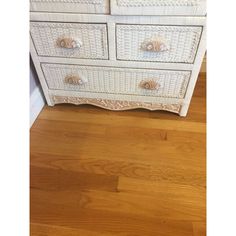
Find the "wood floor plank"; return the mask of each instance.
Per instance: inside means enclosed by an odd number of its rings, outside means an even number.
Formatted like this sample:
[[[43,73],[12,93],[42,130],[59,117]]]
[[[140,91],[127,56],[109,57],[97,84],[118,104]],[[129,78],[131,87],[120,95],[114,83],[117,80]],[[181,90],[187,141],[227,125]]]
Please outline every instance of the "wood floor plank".
[[[157,154],[162,156],[163,159],[167,155],[173,159],[180,158],[183,156],[195,156],[204,156],[205,152],[201,147],[205,145],[205,135],[200,133],[182,132],[159,130],[154,130],[150,128],[130,128],[123,130],[119,128],[112,128],[108,127],[104,130],[92,125],[87,130],[79,128],[83,125],[72,122],[58,122],[56,121],[51,124],[43,121],[39,121],[40,129],[32,131],[31,146],[31,151],[41,153],[45,152],[53,154],[54,152],[63,153],[66,155],[72,155],[75,153],[88,156],[100,154],[108,157],[109,158],[120,156],[127,158],[131,158],[135,155],[135,159],[146,160],[145,156],[149,156],[148,162],[152,158],[156,159]],[[90,147],[96,143],[96,148],[90,148]],[[126,154],[128,149],[129,155]]]
[[[95,231],[99,234],[104,233],[109,233],[115,235],[158,235],[172,235],[183,236],[192,235],[193,231],[191,221],[164,218],[158,217],[154,217],[149,213],[140,214],[140,210],[135,212],[131,209],[130,213],[130,204],[122,203],[122,199],[119,199],[117,203],[114,199],[109,199],[105,192],[101,195],[102,192],[90,191],[76,192],[75,190],[72,195],[66,191],[47,191],[35,189],[31,195],[33,207],[31,209],[31,223],[39,222],[43,224],[61,226],[65,227],[90,231]],[[103,200],[102,196],[108,201],[107,204]],[[112,205],[115,208],[107,208]],[[121,208],[119,203],[121,203]]]
[[[87,158],[79,155],[77,156],[53,155],[45,153],[35,153],[31,155],[32,159],[32,166],[43,167],[76,172],[77,171],[86,173],[103,174],[108,176],[113,175],[123,177],[127,177],[139,179],[169,183],[175,183],[188,185],[205,186],[205,178],[204,171],[205,165],[204,158],[200,159],[179,159],[175,160],[166,158],[162,160],[158,159],[150,161],[140,162],[136,160],[126,160],[123,158],[110,158],[104,159],[104,157],[95,158]]]
[[[128,126],[129,127],[147,127],[155,129],[175,130],[180,131],[188,131],[200,133],[206,133],[206,124],[197,122],[185,121],[182,117],[182,120],[162,120],[151,118],[153,119],[143,117],[139,117],[119,116],[114,113],[114,117],[106,114],[95,114],[92,116],[88,114],[82,113],[76,113],[72,115],[62,111],[56,111],[51,112],[52,107],[51,109],[46,109],[41,115],[39,119],[44,119],[54,121],[58,120],[59,121],[74,122],[78,122],[86,126],[90,124],[95,124],[104,125],[112,127],[119,127],[124,129]]]
[[[196,197],[200,195],[201,192],[191,188],[195,192],[191,194],[187,193],[182,195],[171,192],[164,193],[163,188],[157,193],[152,193],[135,192],[121,190],[117,192],[112,192],[96,190],[73,190],[75,191],[67,190],[63,191],[57,190],[50,190],[44,188],[40,189],[35,189],[34,193],[31,195],[35,200],[31,203],[35,205],[30,211],[35,214],[31,218],[39,217],[41,222],[43,218],[40,213],[37,213],[38,208],[46,201],[47,209],[51,209],[60,207],[63,212],[65,207],[68,211],[73,211],[76,209],[79,211],[89,211],[106,212],[106,214],[116,215],[122,215],[122,217],[128,217],[143,218],[149,220],[156,220],[161,222],[162,220],[173,221],[204,221],[205,219],[203,215],[204,211],[204,203],[200,206],[196,207]],[[182,201],[185,196],[189,197],[189,201]],[[198,201],[203,201],[200,196]],[[167,186],[167,188],[171,188],[172,187]],[[165,195],[166,199],[163,198]],[[56,215],[52,217],[57,217]]]
[[[99,174],[86,173],[70,171],[59,169],[43,168],[31,166],[31,189],[45,189],[50,191],[54,189],[54,191],[63,189],[64,190],[69,190],[71,191],[81,189],[96,189],[110,191],[117,191],[118,181],[118,176],[111,176]]]
[[[193,236],[206,236],[206,223],[205,221],[202,221],[198,222],[193,222]]]
[[[82,175],[79,172],[71,174],[53,170],[51,171],[51,175],[47,174],[48,170],[44,171],[40,170],[41,174],[33,174],[31,187],[37,195],[32,198],[36,200],[39,195],[40,197],[37,202],[42,201],[48,204],[58,206],[63,206],[63,208],[93,209],[110,212],[121,213],[125,215],[141,215],[144,217],[169,220],[196,221],[200,221],[204,220],[204,211],[205,207],[204,188],[174,184],[144,181],[127,178],[119,178],[119,188],[114,182],[112,177],[106,177],[102,176],[96,180],[92,177],[88,175]],[[33,168],[34,172],[40,171]],[[53,198],[53,202],[49,200]]]
[[[90,106],[59,105],[52,107],[45,107],[30,130],[31,174],[31,236],[112,236],[206,236],[206,230],[206,74],[201,74],[196,87],[187,118],[166,112],[153,112],[140,109],[122,112],[114,112]]]
[[[96,231],[85,230],[77,228],[71,228],[59,226],[43,224],[33,223],[31,223],[30,228],[30,232],[31,236],[48,236],[46,235],[55,236],[84,236],[82,235],[91,236],[111,236],[114,234],[110,233],[99,233]]]

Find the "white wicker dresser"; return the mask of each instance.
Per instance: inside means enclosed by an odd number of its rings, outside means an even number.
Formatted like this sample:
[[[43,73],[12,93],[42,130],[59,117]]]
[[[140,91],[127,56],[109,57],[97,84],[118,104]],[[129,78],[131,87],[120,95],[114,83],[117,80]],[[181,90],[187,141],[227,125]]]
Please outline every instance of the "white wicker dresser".
[[[59,103],[90,104],[112,110],[124,110],[138,108],[145,108],[151,110],[165,110],[177,113],[182,116],[186,116],[190,103],[205,51],[206,23],[206,5],[205,0],[30,0],[30,15],[31,55],[39,77],[48,105],[52,106]]]

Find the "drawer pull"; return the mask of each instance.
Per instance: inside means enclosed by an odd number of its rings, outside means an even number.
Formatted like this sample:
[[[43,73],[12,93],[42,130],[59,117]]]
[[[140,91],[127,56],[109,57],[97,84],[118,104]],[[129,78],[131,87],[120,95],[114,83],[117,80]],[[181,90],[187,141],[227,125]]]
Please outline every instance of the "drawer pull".
[[[156,81],[152,80],[144,80],[140,82],[139,85],[140,88],[148,90],[156,90],[160,88],[160,83],[159,85]]]
[[[76,75],[70,75],[65,78],[65,83],[67,83],[73,85],[82,85],[88,82],[87,81],[86,79],[82,79],[82,78]]]
[[[169,46],[166,44],[164,40],[158,37],[152,37],[154,38],[146,39],[141,45],[141,49],[145,51],[156,52],[161,52],[169,50]]]
[[[82,46],[82,42],[81,42],[78,40],[76,40],[72,38],[59,38],[57,41],[57,45],[62,48],[70,49],[79,48]]]

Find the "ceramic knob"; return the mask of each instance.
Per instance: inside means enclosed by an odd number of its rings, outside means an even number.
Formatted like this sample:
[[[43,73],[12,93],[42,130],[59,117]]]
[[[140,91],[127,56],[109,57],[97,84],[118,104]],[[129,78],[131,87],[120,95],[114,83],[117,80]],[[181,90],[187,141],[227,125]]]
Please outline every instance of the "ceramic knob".
[[[150,90],[155,90],[159,88],[160,86],[156,81],[152,80],[144,80],[140,82],[139,87],[143,89]]]
[[[70,75],[65,78],[65,83],[67,83],[73,85],[82,85],[86,83],[87,81],[76,75]]]
[[[144,41],[141,45],[141,49],[145,51],[157,52],[161,52],[169,50],[169,46],[164,42],[166,41],[158,37],[154,37],[149,39],[144,40]]]
[[[59,38],[57,41],[57,45],[62,48],[72,49],[75,48],[79,48],[83,45],[82,44],[79,40],[76,40],[72,38]]]

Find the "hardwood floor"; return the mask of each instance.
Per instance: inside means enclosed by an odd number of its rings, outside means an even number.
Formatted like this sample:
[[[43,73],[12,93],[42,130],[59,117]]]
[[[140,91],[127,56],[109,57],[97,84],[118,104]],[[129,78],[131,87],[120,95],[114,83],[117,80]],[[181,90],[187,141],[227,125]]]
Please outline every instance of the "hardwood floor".
[[[111,236],[202,236],[206,235],[206,201],[205,197],[206,187],[206,98],[206,74],[201,74],[197,85],[187,118],[182,118],[172,113],[156,111],[136,110],[121,112],[113,112],[90,106],[58,105],[54,107],[45,107],[31,129],[31,236]]]

